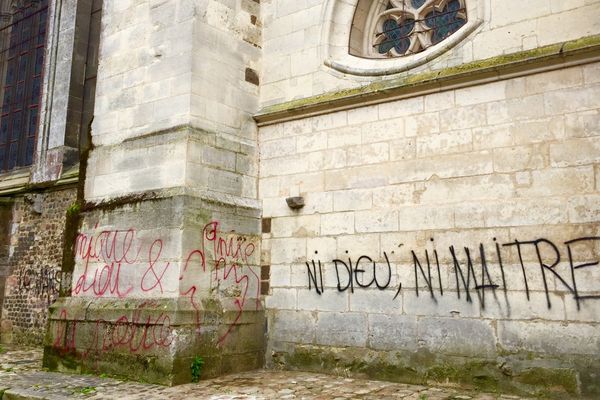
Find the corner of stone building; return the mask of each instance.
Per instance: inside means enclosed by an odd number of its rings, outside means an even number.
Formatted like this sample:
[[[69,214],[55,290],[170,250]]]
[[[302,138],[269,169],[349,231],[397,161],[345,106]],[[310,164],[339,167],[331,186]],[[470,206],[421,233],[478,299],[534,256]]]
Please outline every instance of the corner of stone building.
[[[256,216],[258,212],[184,194],[171,194],[160,196],[150,194],[146,197],[114,199],[110,202],[86,205],[81,214],[82,220],[75,250],[76,267],[73,276],[72,297],[59,298],[50,308],[49,324],[44,344],[44,366],[52,370],[96,373],[101,372],[142,381],[172,385],[191,382],[191,365],[196,356],[204,360],[202,376],[208,378],[228,373],[260,368],[264,363],[264,314],[258,291],[260,287],[254,253],[259,248]],[[101,246],[102,252],[118,259],[104,260],[98,268],[89,253],[90,245],[103,235],[107,241],[116,243],[115,249],[136,249],[137,260],[130,251],[113,253]],[[113,226],[116,220],[121,227],[135,227],[128,230],[94,231],[95,226]],[[108,280],[106,286],[96,279],[92,271],[103,271]],[[126,281],[122,277],[134,268],[140,270]],[[114,297],[102,297],[110,292]],[[179,243],[178,237],[188,238]],[[91,267],[82,267],[82,261]]]
[[[258,71],[260,63],[260,3],[249,1],[196,3],[178,0],[170,0],[157,4],[126,4],[103,9],[106,22],[126,18],[140,31],[133,39],[128,28],[120,24],[103,24],[99,65],[97,102],[90,141],[92,148],[83,167],[85,176],[78,205],[79,222],[71,227],[76,236],[71,252],[66,248],[63,269],[72,269],[70,297],[60,298],[52,307],[45,342],[45,365],[52,369],[106,372],[166,384],[190,382],[190,364],[195,357],[205,358],[203,377],[254,368],[264,365],[264,313],[260,297],[260,207],[257,198],[258,151],[256,145],[256,130],[251,114],[257,109]],[[144,57],[131,57],[131,40],[136,41],[136,50]],[[221,49],[237,49],[235,55]]]

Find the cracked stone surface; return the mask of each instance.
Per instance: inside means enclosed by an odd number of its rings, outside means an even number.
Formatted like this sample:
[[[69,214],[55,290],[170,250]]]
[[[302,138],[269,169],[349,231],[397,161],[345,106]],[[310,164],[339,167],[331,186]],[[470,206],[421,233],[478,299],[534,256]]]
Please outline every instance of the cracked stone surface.
[[[360,399],[372,400],[379,399],[434,400],[464,400],[521,399],[521,397],[465,391],[455,387],[433,387],[356,379],[302,372],[261,370],[244,373],[234,374],[197,383],[171,387],[122,381],[114,379],[88,375],[76,375],[43,371],[41,367],[42,349],[22,349],[10,347],[0,354],[0,394],[4,389],[4,396],[0,396],[1,400],[24,399],[109,399],[130,400],[169,399],[178,400],[189,399],[230,400],[305,399],[331,400]]]

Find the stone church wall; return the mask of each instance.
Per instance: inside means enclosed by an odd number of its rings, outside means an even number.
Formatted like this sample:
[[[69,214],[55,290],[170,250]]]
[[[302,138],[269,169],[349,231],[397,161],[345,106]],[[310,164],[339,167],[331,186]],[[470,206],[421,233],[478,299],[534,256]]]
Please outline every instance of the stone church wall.
[[[70,285],[70,276],[63,276],[62,269],[65,223],[68,209],[76,200],[76,188],[69,187],[58,190],[32,193],[17,197],[2,207],[2,237],[10,240],[0,255],[1,280],[4,284],[0,303],[2,307],[2,323],[0,333],[2,342],[11,342],[25,344],[41,344],[45,335],[48,315],[48,308],[59,296],[62,284]]]
[[[381,78],[371,76],[361,77],[347,75],[325,66],[329,62],[344,58],[347,51],[353,15],[359,0],[312,0],[302,1],[268,0],[261,1],[264,24],[263,35],[263,70],[261,78],[261,101],[263,107],[297,99],[319,95],[326,92],[359,87]],[[543,0],[528,1],[510,0],[499,2],[492,0],[468,0],[467,5],[471,12],[470,19],[482,21],[475,31],[445,54],[398,76],[409,76],[417,72],[434,71],[505,54],[536,49],[540,47],[597,34],[600,29],[597,16],[600,12],[600,2],[596,0],[583,1]],[[351,62],[357,64],[362,62],[358,57]]]
[[[266,299],[269,339],[266,363],[271,366],[315,370],[412,382],[458,382],[476,387],[534,394],[598,395],[600,370],[600,293],[599,168],[600,155],[598,123],[600,70],[597,55],[599,2],[517,2],[468,1],[469,18],[479,19],[471,34],[437,57],[391,77],[375,70],[377,63],[394,66],[396,61],[349,59],[346,50],[357,0],[295,2],[269,1],[264,4],[264,47],[261,106],[258,114],[260,159],[259,196],[263,205],[263,265],[270,265],[270,291]],[[291,197],[301,197],[305,206],[295,210],[287,204]]]
[[[572,393],[598,391],[600,335],[598,328],[600,317],[600,231],[598,226],[600,197],[598,124],[600,65],[596,63],[353,109],[266,126],[260,129],[261,173],[259,192],[263,202],[263,218],[270,219],[270,231],[263,234],[264,263],[270,264],[271,292],[266,301],[269,317],[269,365],[357,374],[404,381],[459,381],[481,387],[496,388],[505,384],[516,391],[529,390],[537,382],[550,382]],[[288,208],[286,197],[303,196],[306,204],[300,211]]]
[[[265,321],[260,295],[260,204],[257,198],[258,167],[257,130],[251,115],[258,109],[260,46],[260,3],[252,0],[224,1],[118,1],[106,1],[103,8],[95,114],[91,134],[93,146],[88,159],[85,181],[85,197],[76,244],[71,297],[59,299],[50,309],[50,320],[45,345],[45,364],[48,368],[89,372],[103,372],[165,384],[187,383],[192,379],[190,366],[198,356],[204,360],[203,378],[236,371],[259,368],[264,363]]]
[[[490,390],[499,389],[529,394],[600,395],[600,288],[600,239],[599,56],[599,0],[554,0],[516,1],[468,0],[474,31],[438,57],[392,77],[366,73],[380,60],[364,60],[349,66],[346,52],[356,0],[112,0],[103,4],[97,92],[85,96],[96,99],[90,137],[70,141],[60,128],[50,144],[68,156],[91,138],[77,238],[74,243],[73,276],[59,275],[63,245],[61,235],[67,209],[76,198],[75,188],[26,194],[13,188],[0,208],[0,289],[4,283],[2,339],[41,338],[46,312],[64,282],[69,289],[50,308],[45,340],[45,366],[51,369],[112,373],[167,384],[190,382],[190,364],[199,356],[205,361],[203,378],[267,365],[412,382],[462,383]],[[33,170],[43,183],[55,180],[70,164],[60,158],[56,168],[42,157]],[[358,74],[342,73],[352,66]]]

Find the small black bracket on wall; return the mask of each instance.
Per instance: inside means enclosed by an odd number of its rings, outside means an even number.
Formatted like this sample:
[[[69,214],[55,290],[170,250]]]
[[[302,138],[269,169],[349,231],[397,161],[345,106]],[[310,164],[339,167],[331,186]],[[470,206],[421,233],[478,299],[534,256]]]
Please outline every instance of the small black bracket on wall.
[[[304,198],[300,196],[296,197],[290,197],[286,198],[287,205],[292,209],[297,210],[303,208],[305,204],[304,202]]]

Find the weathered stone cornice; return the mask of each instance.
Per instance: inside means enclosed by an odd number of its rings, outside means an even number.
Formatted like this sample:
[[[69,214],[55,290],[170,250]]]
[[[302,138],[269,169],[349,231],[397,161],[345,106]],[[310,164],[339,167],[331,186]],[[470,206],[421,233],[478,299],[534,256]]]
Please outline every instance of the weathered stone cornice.
[[[591,36],[582,39],[555,44],[524,51],[494,57],[440,70],[377,81],[362,87],[337,91],[265,107],[255,114],[254,118],[259,126],[263,126],[281,122],[299,119],[348,109],[434,93],[452,89],[461,88],[554,70],[562,68],[594,62],[600,60],[600,36]]]

